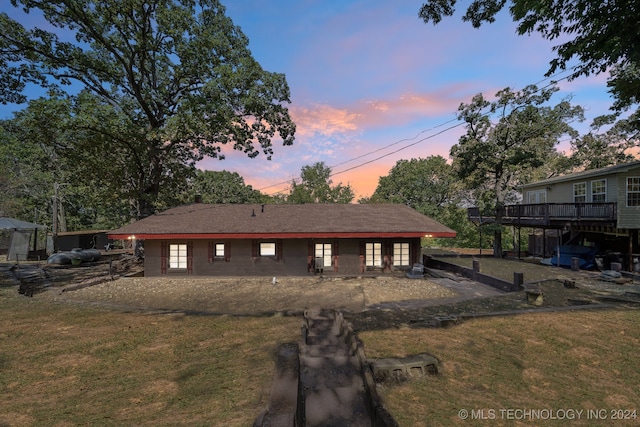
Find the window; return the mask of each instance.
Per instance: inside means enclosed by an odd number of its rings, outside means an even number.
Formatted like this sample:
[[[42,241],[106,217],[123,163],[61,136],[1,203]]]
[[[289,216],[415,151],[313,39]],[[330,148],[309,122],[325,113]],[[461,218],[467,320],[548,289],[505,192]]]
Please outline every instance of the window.
[[[406,266],[410,265],[409,256],[409,243],[393,243],[393,266]]]
[[[586,182],[581,182],[583,183],[579,183],[573,184],[573,194],[574,202],[577,203],[582,203],[586,202]]]
[[[169,244],[169,269],[187,269],[187,244]]]
[[[640,206],[640,177],[627,177],[627,206],[631,207],[636,206]]]
[[[365,243],[365,265],[369,267],[382,267],[382,243]]]
[[[607,185],[606,179],[597,180],[591,181],[591,201],[594,203],[602,203],[606,202],[606,183]]]
[[[530,204],[537,204],[546,203],[546,194],[547,196],[546,190],[535,190],[531,191],[527,191],[527,203]]]
[[[323,267],[328,267],[332,265],[332,245],[329,243],[316,243],[315,246],[315,258],[323,258]]]
[[[215,257],[222,258],[225,256],[225,244],[223,243],[215,243]]]
[[[274,242],[261,242],[259,246],[260,253],[259,251],[260,256],[275,256],[276,254],[276,243]]]

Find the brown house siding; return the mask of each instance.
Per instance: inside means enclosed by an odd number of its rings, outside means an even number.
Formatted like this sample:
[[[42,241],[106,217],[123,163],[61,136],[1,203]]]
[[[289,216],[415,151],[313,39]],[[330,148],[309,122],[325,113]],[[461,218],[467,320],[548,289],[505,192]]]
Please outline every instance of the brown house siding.
[[[393,242],[409,242],[411,263],[416,262],[420,259],[420,238],[414,238],[373,238],[369,239],[288,239],[284,240],[270,239],[246,239],[214,241],[193,239],[175,240],[145,240],[145,276],[151,277],[158,276],[180,277],[197,276],[272,276],[305,275],[309,274],[308,264],[314,248],[314,243],[330,243],[332,251],[332,265],[323,267],[325,273],[331,272],[347,275],[361,273],[361,255],[364,256],[363,247],[366,242],[382,242],[384,255],[393,256]],[[186,244],[188,249],[186,269],[171,269],[168,262],[169,244]],[[259,242],[276,242],[276,256],[259,256]],[[225,257],[214,257],[216,243],[225,244]]]

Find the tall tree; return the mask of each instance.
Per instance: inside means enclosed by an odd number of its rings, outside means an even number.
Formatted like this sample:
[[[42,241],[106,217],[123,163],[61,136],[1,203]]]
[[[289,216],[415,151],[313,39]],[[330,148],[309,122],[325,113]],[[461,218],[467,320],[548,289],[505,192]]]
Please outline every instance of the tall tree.
[[[637,119],[633,116],[627,119],[620,120],[615,123],[603,133],[598,132],[601,126],[610,126],[614,120],[612,116],[603,116],[596,119],[592,125],[592,131],[573,141],[571,159],[573,167],[577,170],[594,169],[636,160],[631,150],[640,143],[640,133],[633,124]]]
[[[26,213],[34,208],[33,204],[28,200],[28,180],[37,178],[35,173],[29,166],[35,164],[34,159],[37,155],[31,146],[23,143],[13,131],[15,128],[10,120],[0,121],[0,189],[0,217],[13,217],[34,222],[39,218],[27,217]]]
[[[533,85],[522,91],[514,92],[507,88],[496,93],[497,100],[491,102],[485,99],[482,94],[476,95],[470,104],[461,104],[458,110],[458,118],[465,121],[467,132],[451,150],[454,165],[459,175],[474,193],[475,202],[481,207],[496,213],[499,224],[505,204],[517,201],[516,186],[527,182],[532,173],[558,154],[555,148],[561,136],[577,137],[577,133],[570,125],[571,121],[583,119],[583,111],[581,107],[574,107],[567,101],[562,101],[553,107],[545,106],[556,89],[539,89]],[[494,231],[494,256],[502,256],[502,234],[499,228]]]
[[[27,28],[3,12],[0,19],[0,102],[23,101],[25,84],[34,83],[59,90],[63,85],[76,82],[95,99],[93,106],[107,121],[92,119],[88,113],[84,115],[84,133],[129,161],[126,166],[131,188],[125,191],[133,196],[134,216],[143,217],[152,213],[162,189],[171,183],[173,174],[186,175],[179,167],[193,170],[195,163],[206,156],[222,158],[221,146],[227,144],[253,158],[262,151],[269,159],[273,153],[272,140],[280,138],[284,146],[293,143],[295,128],[285,104],[289,102],[289,89],[283,74],[265,72],[250,54],[247,37],[225,14],[225,8],[216,0],[12,0],[12,4],[26,11],[39,10],[54,30],[47,31],[45,26]]]
[[[302,166],[299,184],[295,180],[291,183],[290,192],[287,198],[287,203],[351,203],[355,197],[351,186],[340,183],[333,185],[331,178],[332,170],[322,162],[318,162],[310,166]]]
[[[194,195],[200,195],[204,203],[259,203],[263,201],[263,195],[258,191],[254,189],[250,185],[246,185],[244,180],[237,172],[221,171],[198,171],[191,187]]]
[[[65,162],[58,158],[56,146],[65,135],[58,126],[64,119],[58,104],[37,102],[33,101],[29,107],[16,114],[13,119],[2,121],[3,144],[5,152],[10,155],[12,160],[8,169],[14,183],[12,198],[14,206],[19,206],[19,215],[34,216],[34,221],[52,225],[53,207],[63,199],[68,176],[63,171]],[[60,203],[56,213],[54,231],[66,231],[65,203]]]
[[[557,71],[566,69],[572,60],[577,59],[580,65],[574,68],[570,78],[595,74],[611,70],[608,85],[616,100],[612,107],[619,112],[640,102],[640,40],[638,36],[637,20],[640,13],[640,3],[636,0],[510,0],[472,0],[463,17],[463,21],[470,21],[474,27],[478,28],[484,23],[494,23],[497,14],[507,5],[513,21],[517,23],[517,31],[520,36],[537,32],[547,39],[562,41],[552,49],[557,53],[557,57],[551,61],[547,75],[551,75]],[[418,15],[426,22],[439,23],[443,17],[452,15],[455,11],[456,0],[429,0],[422,5]],[[640,130],[640,121],[637,116],[633,125]]]
[[[453,169],[442,156],[428,156],[430,157],[406,160],[399,160],[392,168],[387,176],[380,177],[378,185],[369,202],[373,203],[380,202],[405,204],[430,217],[438,218],[441,208],[450,203],[456,204],[458,200],[459,188],[456,188],[457,177]]]
[[[113,165],[107,162],[108,157],[98,157],[92,162],[88,172],[84,173],[83,165],[87,164],[78,157],[77,143],[81,134],[73,131],[72,103],[67,99],[63,99],[54,96],[29,101],[28,106],[22,110],[15,113],[12,119],[3,121],[0,125],[3,133],[3,148],[11,153],[10,171],[13,183],[19,183],[19,192],[12,195],[15,203],[19,202],[28,217],[35,215],[37,222],[53,226],[52,219],[55,210],[56,222],[56,231],[62,231],[92,228],[107,228],[119,225],[128,218],[126,200],[123,202],[117,186],[113,187],[99,185],[97,178],[105,176],[104,170]]]
[[[359,203],[398,203],[405,204],[428,216],[433,218],[455,230],[457,234],[456,239],[434,239],[427,243],[443,246],[477,247],[479,239],[477,230],[467,219],[467,210],[461,207],[468,202],[466,195],[467,191],[464,190],[453,166],[442,156],[428,156],[430,157],[397,161],[387,176],[381,177],[375,191],[369,199],[361,199]]]

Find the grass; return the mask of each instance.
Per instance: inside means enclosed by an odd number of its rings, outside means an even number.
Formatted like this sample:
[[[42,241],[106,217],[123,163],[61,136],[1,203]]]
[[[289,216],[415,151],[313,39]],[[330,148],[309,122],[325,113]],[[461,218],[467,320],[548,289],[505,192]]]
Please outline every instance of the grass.
[[[73,305],[20,296],[14,287],[0,287],[0,311],[4,315],[0,330],[0,426],[196,426],[205,425],[250,426],[267,403],[274,369],[273,353],[278,343],[299,340],[300,319],[288,317],[191,316],[178,313],[152,314],[117,312],[86,305]],[[637,420],[612,422],[612,409],[640,411],[640,370],[636,367],[640,342],[640,310],[585,310],[569,312],[540,313],[469,320],[448,329],[390,328],[359,333],[368,357],[401,357],[429,351],[442,361],[440,375],[396,384],[384,384],[379,390],[388,408],[401,426],[565,425],[566,421],[509,419],[501,410],[583,410],[581,417],[569,423],[576,426],[637,425]],[[608,419],[586,418],[588,409]],[[460,410],[469,411],[470,419],[461,419]],[[482,265],[492,261],[482,258]]]
[[[0,311],[4,314],[0,329],[0,426],[110,426],[134,425],[139,426],[219,425],[234,426],[249,426],[266,405],[275,366],[273,355],[277,343],[297,340],[300,320],[286,317],[245,318],[111,312],[89,307],[77,307],[22,297],[12,288],[0,288]]]
[[[517,410],[548,410],[557,416],[574,409],[575,419],[571,420],[571,426],[624,425],[637,425],[640,408],[640,372],[637,368],[637,355],[640,348],[640,311],[631,310],[585,311],[528,314],[511,317],[475,319],[447,329],[397,329],[360,333],[368,357],[399,357],[426,352],[432,353],[442,361],[440,375],[402,383],[385,385],[381,391],[385,404],[401,426],[564,425],[568,420],[522,419],[524,413]],[[625,413],[633,419],[612,422],[614,409],[636,411]],[[596,419],[592,412],[588,419],[587,410],[597,411],[601,419]],[[459,415],[461,410],[466,410],[469,418],[464,419]],[[581,409],[581,419],[576,418]]]

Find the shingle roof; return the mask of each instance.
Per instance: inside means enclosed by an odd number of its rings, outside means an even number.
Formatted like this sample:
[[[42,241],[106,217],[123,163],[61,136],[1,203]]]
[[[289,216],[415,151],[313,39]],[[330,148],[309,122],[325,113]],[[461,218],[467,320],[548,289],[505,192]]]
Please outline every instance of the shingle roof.
[[[224,236],[229,238],[292,237],[318,237],[322,236],[343,237],[387,236],[392,237],[414,237],[428,235],[435,237],[455,237],[455,231],[405,205],[393,204],[302,204],[298,205],[286,204],[206,204],[197,203],[170,209],[107,233],[113,238],[125,238],[134,234],[139,239],[152,239],[186,237],[196,238],[219,237]]]
[[[549,184],[568,181],[585,178],[627,171],[634,168],[640,167],[640,161],[620,164],[603,168],[586,170],[565,175],[555,177],[522,185],[522,188],[534,187]]]

